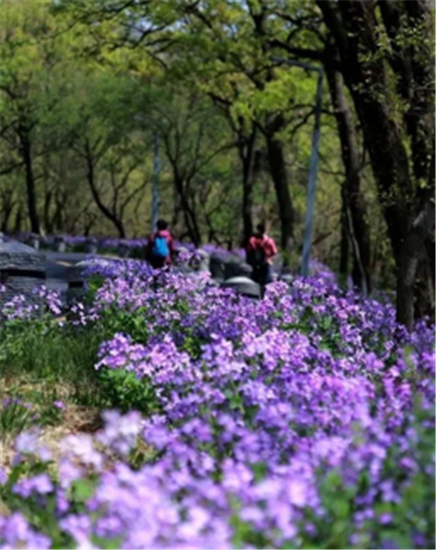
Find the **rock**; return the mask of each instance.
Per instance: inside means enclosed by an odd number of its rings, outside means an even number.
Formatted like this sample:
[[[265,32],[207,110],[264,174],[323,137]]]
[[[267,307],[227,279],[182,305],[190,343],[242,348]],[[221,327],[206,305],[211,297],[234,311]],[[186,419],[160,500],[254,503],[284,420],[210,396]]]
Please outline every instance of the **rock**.
[[[65,252],[66,248],[65,238],[62,236],[56,236],[53,243],[54,245],[54,251],[59,252]]]
[[[259,284],[255,282],[251,279],[247,277],[241,276],[237,276],[224,281],[220,284],[222,288],[230,288],[234,289],[237,293],[242,295],[254,298],[261,298],[261,289]]]
[[[39,250],[40,248],[40,236],[36,234],[31,234],[29,237],[28,242],[29,246],[30,246],[36,250]]]
[[[34,289],[45,284],[46,276],[45,255],[37,251],[31,247],[15,241],[0,242],[0,283],[5,286],[5,291],[0,293],[0,305],[2,305],[14,296],[21,293],[34,303],[41,301],[34,293]]]
[[[130,253],[130,249],[129,248],[126,244],[121,242],[118,246],[118,254],[121,258],[125,258],[129,257]]]
[[[86,290],[86,282],[88,279],[86,272],[89,267],[96,263],[101,265],[105,262],[100,259],[91,260],[93,259],[79,262],[70,268],[69,268],[67,276],[68,283],[68,287],[66,295],[67,304],[69,305],[83,298]]]
[[[90,254],[97,254],[98,250],[98,243],[97,239],[93,238],[88,238],[85,245],[86,252]]]
[[[235,277],[241,276],[250,278],[252,271],[252,267],[245,262],[241,261],[235,261],[231,260],[225,264],[224,275],[225,280]]]
[[[294,279],[294,277],[293,275],[289,273],[285,273],[285,274],[280,275],[279,280],[286,283],[286,284],[291,285]]]
[[[198,272],[209,272],[210,268],[210,256],[205,250],[199,249],[195,253],[189,263],[190,267],[194,270]]]
[[[199,249],[197,252],[200,257],[200,271],[209,271],[210,263],[210,255],[205,250]]]
[[[188,275],[193,274],[194,272],[190,266],[183,264],[179,264],[181,265],[176,265],[172,267],[172,272],[174,273]]]
[[[210,257],[210,271],[213,279],[219,279],[223,280],[224,276],[225,264],[226,264],[225,257],[221,254],[217,253],[213,253]]]
[[[222,280],[226,279],[226,266],[229,265],[227,268],[227,274],[229,278],[235,274],[237,269],[236,266],[242,264],[243,262],[239,257],[231,254],[225,254],[214,252],[210,257],[209,265],[211,274],[214,279]],[[235,267],[230,267],[231,264]]]
[[[183,256],[187,257],[191,254],[190,253],[189,249],[183,246],[178,246],[177,249],[177,254],[179,254]]]

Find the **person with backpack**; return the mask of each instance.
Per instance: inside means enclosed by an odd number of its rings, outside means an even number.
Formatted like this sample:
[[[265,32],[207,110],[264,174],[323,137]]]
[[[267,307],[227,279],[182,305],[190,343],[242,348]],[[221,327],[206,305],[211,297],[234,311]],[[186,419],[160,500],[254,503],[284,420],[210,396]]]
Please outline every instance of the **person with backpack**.
[[[253,270],[252,275],[252,279],[260,285],[263,297],[266,284],[268,284],[271,280],[271,269],[272,259],[278,252],[276,245],[273,239],[266,234],[266,228],[264,223],[259,223],[257,226],[257,232],[249,240],[246,251],[247,255],[247,263],[252,266]]]
[[[173,237],[168,229],[168,223],[164,220],[160,219],[157,223],[157,231],[151,235],[146,248],[146,259],[155,269],[170,265],[174,257],[175,251],[175,246]]]

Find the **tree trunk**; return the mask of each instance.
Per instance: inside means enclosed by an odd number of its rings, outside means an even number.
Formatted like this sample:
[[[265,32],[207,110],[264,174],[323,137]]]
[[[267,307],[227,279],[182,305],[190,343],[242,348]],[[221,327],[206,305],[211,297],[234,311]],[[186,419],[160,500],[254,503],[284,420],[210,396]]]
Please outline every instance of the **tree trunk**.
[[[43,217],[44,215],[44,227],[45,231],[49,234],[53,234],[53,227],[52,220],[50,214],[53,195],[52,190],[51,192],[50,190],[45,193],[44,200]]]
[[[31,143],[26,128],[19,129],[19,134],[21,149],[21,153],[23,160],[25,171],[26,182],[27,202],[28,212],[32,233],[39,234],[40,232],[40,225],[37,211],[35,181],[33,169],[33,164]]]
[[[8,207],[8,208],[4,210],[2,214],[1,229],[2,233],[7,233],[8,231],[9,225],[9,221],[11,217],[12,211],[13,209]]]
[[[432,257],[429,261],[427,257],[423,257],[418,264],[415,285],[415,291],[414,316],[416,320],[427,316],[433,324],[435,321],[435,310],[433,306],[435,299],[434,270],[435,263],[434,252],[434,244],[432,245],[433,253]]]
[[[61,232],[64,226],[63,222],[63,218],[64,206],[66,201],[59,197],[56,197],[55,204],[55,211],[51,223],[51,231],[57,230]]]
[[[424,210],[431,206],[430,197],[434,195],[434,177],[430,178],[431,145],[434,140],[434,121],[432,117],[434,96],[433,77],[433,64],[428,61],[433,58],[431,32],[427,40],[419,41],[419,36],[414,46],[421,56],[413,55],[412,71],[403,71],[403,65],[392,62],[386,50],[380,52],[378,23],[375,11],[377,3],[346,0],[337,3],[330,0],[316,0],[339,49],[343,75],[352,95],[364,136],[377,186],[379,202],[382,206],[397,267],[397,320],[410,329],[413,323],[416,289],[415,282],[420,262],[429,263],[428,246],[424,246],[428,236],[416,228],[417,220],[421,218]],[[386,61],[390,62],[397,82],[405,78],[408,86],[414,90],[410,107],[416,119],[412,125],[400,120],[397,103],[392,100],[392,77],[386,66]],[[406,8],[400,21],[407,20],[407,14],[422,3],[417,0],[395,4]],[[405,61],[410,61],[410,51],[403,49],[400,54]],[[431,308],[435,304],[431,298]],[[424,132],[427,138],[422,139]]]
[[[84,230],[84,236],[88,237],[90,234],[91,230],[94,225],[95,221],[95,218],[91,217],[88,221],[85,221]]]
[[[434,287],[432,283],[431,269],[426,247],[426,241],[434,228],[434,209],[431,204],[426,204],[415,220],[402,247],[398,270],[397,287],[397,320],[408,328],[412,329],[414,319],[427,315],[434,317]]]
[[[196,213],[189,203],[187,195],[185,192],[185,182],[180,174],[174,170],[174,184],[180,200],[180,205],[182,210],[185,223],[189,236],[193,244],[197,247],[201,244],[201,234],[198,223]]]
[[[179,223],[179,219],[181,211],[180,200],[180,198],[176,187],[174,185],[173,194],[173,210],[171,224],[173,231],[177,231]]]
[[[341,230],[340,237],[340,247],[339,270],[339,275],[340,285],[345,288],[348,276],[349,250],[349,236],[348,234],[347,207],[343,199],[342,207],[340,225]]]
[[[402,249],[402,252],[399,263],[397,282],[397,320],[410,329],[413,325],[414,317],[414,292],[415,280],[418,266],[419,256],[418,252],[420,244],[419,239],[414,235],[410,235]]]
[[[436,265],[435,250],[435,211],[434,207],[435,167],[435,137],[433,134],[433,142],[427,187],[427,192],[428,196],[421,199],[427,203],[427,224],[424,242],[424,254],[418,267],[417,280],[415,287],[416,291],[415,318],[419,319],[424,316],[428,316],[434,324],[435,318],[435,287],[436,283],[435,276]]]
[[[352,235],[353,243],[353,268],[352,272],[353,282],[357,287],[369,293],[371,290],[370,271],[371,255],[368,216],[363,196],[360,189],[360,168],[357,137],[352,113],[346,98],[342,75],[336,70],[332,62],[337,61],[337,53],[333,46],[326,51],[326,67],[327,77],[330,93],[335,111],[335,115],[341,144],[341,152],[346,176],[342,191],[345,208],[346,220],[351,217],[349,231]]]
[[[265,128],[265,133],[268,157],[271,174],[274,184],[278,205],[279,215],[281,227],[281,248],[285,253],[289,254],[292,248],[294,232],[294,213],[292,201],[288,185],[288,181],[283,146],[277,137],[277,133],[284,127],[285,123],[283,115],[279,114],[274,117]]]
[[[14,227],[14,234],[17,234],[21,232],[22,228],[22,206],[20,205],[17,210],[15,218]]]
[[[86,157],[87,169],[87,180],[93,197],[99,210],[103,213],[103,215],[109,219],[118,231],[118,236],[123,239],[126,235],[124,225],[121,219],[117,217],[115,213],[108,209],[102,201],[96,186],[95,177],[94,166],[94,162],[92,158],[88,152]]]
[[[11,218],[13,210],[14,210],[15,202],[12,197],[12,192],[5,192],[2,197],[1,196],[3,205],[2,209],[1,230],[3,233],[7,233],[9,228],[9,221]]]
[[[256,136],[256,127],[253,127],[249,137],[244,137],[240,136],[240,140],[238,150],[240,159],[242,164],[243,178],[243,203],[242,207],[244,239],[243,243],[245,247],[253,233],[253,199],[254,177],[254,163]]]

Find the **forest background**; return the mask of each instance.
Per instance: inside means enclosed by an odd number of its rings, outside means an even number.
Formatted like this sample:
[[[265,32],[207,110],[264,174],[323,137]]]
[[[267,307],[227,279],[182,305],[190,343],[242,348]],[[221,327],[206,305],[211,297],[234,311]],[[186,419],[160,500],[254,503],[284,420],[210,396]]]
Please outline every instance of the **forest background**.
[[[423,0],[396,1],[210,0],[3,0],[0,5],[0,169],[1,231],[11,234],[27,231],[39,234],[110,235],[127,238],[148,236],[151,228],[151,184],[157,139],[160,153],[160,216],[167,218],[176,237],[196,244],[214,243],[231,249],[243,245],[259,220],[267,220],[269,231],[278,241],[283,255],[295,268],[301,256],[315,108],[316,74],[287,64],[282,59],[309,62],[324,68],[324,85],[312,255],[360,287],[396,290],[398,319],[410,326],[414,318],[434,312],[434,15],[430,4]]]

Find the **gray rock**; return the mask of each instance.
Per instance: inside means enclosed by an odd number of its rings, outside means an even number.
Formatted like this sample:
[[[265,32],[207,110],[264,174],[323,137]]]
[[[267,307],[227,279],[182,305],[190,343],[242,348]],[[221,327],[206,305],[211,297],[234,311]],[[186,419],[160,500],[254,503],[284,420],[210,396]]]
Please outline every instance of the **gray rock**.
[[[243,262],[239,257],[234,255],[228,254],[223,254],[215,252],[210,256],[209,266],[211,274],[214,279],[226,279],[226,266],[232,264],[236,266],[242,264]],[[235,273],[236,267],[227,267],[227,274],[229,279]]]
[[[105,262],[101,259],[89,260],[82,261],[69,268],[67,276],[68,287],[66,295],[67,304],[71,305],[73,303],[82,299],[86,290],[86,282],[88,279],[86,272],[89,267],[95,263],[101,265]]]
[[[210,269],[212,278],[217,279],[224,279],[225,261],[223,256],[217,253],[213,253],[210,258]]]
[[[192,258],[189,264],[195,271],[200,272],[208,272],[210,269],[210,255],[204,250],[200,249],[196,251],[195,258]]]
[[[66,248],[65,238],[62,236],[56,236],[54,239],[53,246],[54,244],[54,251],[59,252],[65,252]]]
[[[88,238],[90,239],[87,239],[85,247],[87,253],[92,254],[97,254],[98,250],[98,243],[97,239],[93,238]]]
[[[248,264],[242,261],[235,261],[231,260],[225,264],[224,274],[224,278],[227,279],[240,276],[246,277],[250,277],[252,273],[252,267]]]
[[[181,264],[183,265],[176,265],[172,267],[172,272],[175,273],[187,275],[193,274],[194,272],[192,268],[190,266]]]
[[[198,253],[200,257],[200,261],[198,269],[201,272],[209,272],[210,270],[210,256],[207,252],[203,250],[199,250]]]
[[[175,263],[175,268],[177,268],[179,272],[188,273],[192,271],[192,267],[190,261],[191,254],[189,250],[183,246],[179,246],[176,250],[173,259]]]
[[[40,248],[40,236],[36,234],[31,234],[28,240],[28,242],[29,246],[30,246],[36,250],[39,250]]]
[[[126,244],[122,243],[121,242],[118,246],[118,254],[121,258],[125,258],[129,257],[130,253],[130,249],[129,248]]]
[[[179,246],[177,249],[177,253],[185,255],[189,255],[190,253],[191,252],[187,248],[183,246]]]
[[[286,284],[291,285],[294,279],[294,277],[293,275],[289,273],[281,274],[279,280],[286,283]]]
[[[46,274],[45,259],[45,255],[37,251],[31,247],[15,241],[0,242],[0,279],[1,283],[5,288],[5,292],[0,292],[0,305],[2,305],[14,296],[18,294],[23,294],[30,301],[37,303],[41,300],[33,293],[34,289],[45,284]]]
[[[261,298],[261,292],[260,285],[255,282],[249,278],[242,276],[238,276],[224,281],[220,284],[222,288],[230,288],[234,289],[237,293],[242,295],[254,298]]]

